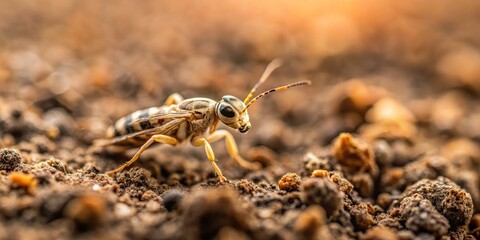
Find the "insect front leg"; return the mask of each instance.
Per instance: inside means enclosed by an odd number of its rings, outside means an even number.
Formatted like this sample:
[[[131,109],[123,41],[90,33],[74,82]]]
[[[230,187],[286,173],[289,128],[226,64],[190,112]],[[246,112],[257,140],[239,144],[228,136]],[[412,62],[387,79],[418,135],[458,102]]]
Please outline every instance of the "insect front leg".
[[[196,146],[200,146],[204,145],[205,146],[205,150],[207,157],[214,168],[215,171],[219,178],[220,182],[223,182],[227,180],[223,175],[219,167],[216,165],[215,160],[215,156],[213,151],[207,139],[203,138],[200,138],[192,140],[192,145]]]
[[[206,137],[207,141],[212,143],[219,140],[223,138],[225,138],[225,143],[230,156],[236,160],[238,164],[244,168],[252,170],[258,170],[261,168],[261,164],[256,162],[251,162],[247,161],[240,156],[236,142],[231,133],[225,130],[218,130]]]
[[[172,137],[165,135],[153,135],[148,141],[144,143],[131,159],[118,168],[107,172],[108,175],[113,175],[124,170],[127,167],[135,162],[139,157],[152,143],[156,142],[168,144],[174,146],[178,144],[178,140]]]
[[[184,100],[184,99],[181,95],[177,93],[174,93],[170,95],[165,102],[165,103],[163,104],[169,106],[167,105],[177,104]]]

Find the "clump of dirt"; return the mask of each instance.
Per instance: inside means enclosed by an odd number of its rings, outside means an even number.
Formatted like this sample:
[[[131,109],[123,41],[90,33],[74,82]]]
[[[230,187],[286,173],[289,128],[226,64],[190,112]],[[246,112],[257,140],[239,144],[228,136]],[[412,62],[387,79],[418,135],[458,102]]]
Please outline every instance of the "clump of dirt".
[[[302,192],[304,192],[304,200],[305,204],[309,205],[316,204],[321,206],[327,210],[327,215],[332,215],[338,212],[343,205],[343,200],[344,196],[335,184],[327,180],[323,179],[311,179],[302,183]]]
[[[164,191],[155,179],[151,176],[151,172],[147,170],[142,168],[135,167],[125,171],[121,172],[116,179],[121,190],[126,193],[132,197],[141,198],[146,191],[152,191],[156,194],[160,194]]]
[[[402,195],[400,195],[399,201],[402,202],[403,198],[416,194],[420,194],[424,198],[430,201],[436,209],[448,219],[453,227],[465,226],[469,223],[473,213],[473,203],[470,195],[450,180],[440,176],[437,180],[429,180],[425,179],[417,182],[406,189]]]
[[[437,237],[447,234],[450,227],[449,221],[441,214],[437,211],[430,201],[426,200],[419,194],[415,194],[411,196],[405,198],[399,203],[401,204],[398,211],[398,219],[406,226],[404,227],[417,233],[424,232],[433,234]]]
[[[20,153],[15,149],[4,148],[6,149],[0,149],[0,170],[3,170],[7,172],[13,171],[16,168],[21,164],[22,157]]]
[[[278,185],[281,190],[284,190],[288,192],[301,190],[300,189],[301,177],[295,173],[287,173],[278,181]]]
[[[187,236],[192,239],[210,239],[216,237],[221,238],[223,229],[231,228],[236,234],[247,236],[251,235],[255,227],[255,220],[248,209],[243,202],[238,199],[238,195],[230,189],[221,189],[216,190],[207,190],[196,193],[192,193],[192,196],[186,198],[183,204],[184,212],[183,219],[181,220],[180,229],[177,233],[180,234],[179,238],[183,238]]]
[[[390,217],[397,219],[402,226],[417,233],[427,232],[437,237],[448,235],[453,238],[458,239],[462,239],[466,237],[468,230],[468,225],[473,214],[473,203],[470,195],[453,182],[443,177],[432,180],[424,179],[410,186],[400,195],[399,199],[394,201],[390,207],[389,213]]]

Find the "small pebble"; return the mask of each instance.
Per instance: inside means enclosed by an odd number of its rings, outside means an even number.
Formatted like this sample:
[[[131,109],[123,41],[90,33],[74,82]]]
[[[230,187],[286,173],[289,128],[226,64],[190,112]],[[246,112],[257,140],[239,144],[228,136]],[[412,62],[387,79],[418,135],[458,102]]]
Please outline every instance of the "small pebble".
[[[135,214],[135,210],[127,205],[123,203],[119,203],[115,205],[114,210],[116,216],[120,219],[126,219],[134,215]]]
[[[163,202],[165,207],[168,211],[172,211],[176,209],[179,205],[179,204],[182,200],[184,196],[185,195],[181,192],[177,190],[171,190],[162,195]]]

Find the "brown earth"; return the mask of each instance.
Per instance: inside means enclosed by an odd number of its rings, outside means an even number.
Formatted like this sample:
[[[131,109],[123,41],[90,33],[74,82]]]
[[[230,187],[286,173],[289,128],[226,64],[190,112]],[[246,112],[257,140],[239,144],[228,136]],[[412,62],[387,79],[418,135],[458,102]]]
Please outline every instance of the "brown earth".
[[[0,239],[474,239],[480,237],[480,42],[480,4],[475,1],[404,1],[400,2],[366,1],[174,1],[7,1],[0,1]],[[227,94],[243,98],[255,83],[268,63],[275,58],[283,59],[283,65],[260,90],[304,79],[312,80],[313,85],[268,95],[249,109],[253,129],[247,134],[233,133],[243,158],[263,164],[260,171],[242,169],[228,154],[222,141],[213,145],[218,164],[229,181],[220,184],[202,148],[159,146],[147,150],[135,164],[113,177],[103,174],[130,159],[135,149],[122,154],[90,151],[92,141],[103,137],[107,128],[118,118],[141,108],[161,105],[171,93],[177,92],[186,97],[206,97],[218,99]]]

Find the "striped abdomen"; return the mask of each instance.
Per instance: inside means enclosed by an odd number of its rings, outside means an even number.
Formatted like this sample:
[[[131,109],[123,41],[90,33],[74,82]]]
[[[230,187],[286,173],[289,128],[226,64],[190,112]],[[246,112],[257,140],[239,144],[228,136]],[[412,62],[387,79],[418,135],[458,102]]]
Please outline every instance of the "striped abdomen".
[[[163,106],[161,107],[152,107],[136,111],[132,113],[117,120],[114,126],[110,127],[107,131],[106,137],[109,138],[117,137],[157,127],[169,121],[168,119],[157,119],[150,117],[159,114],[168,113],[173,106]]]

